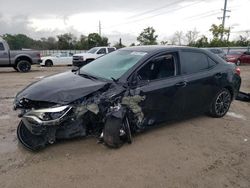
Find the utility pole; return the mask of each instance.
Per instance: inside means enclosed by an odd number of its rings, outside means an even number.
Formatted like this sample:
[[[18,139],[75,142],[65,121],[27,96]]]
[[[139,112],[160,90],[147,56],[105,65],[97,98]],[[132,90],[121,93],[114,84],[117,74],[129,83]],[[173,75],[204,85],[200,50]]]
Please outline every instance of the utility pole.
[[[224,31],[225,25],[225,19],[230,17],[231,16],[226,16],[226,12],[232,12],[229,10],[227,10],[227,0],[225,0],[224,5],[224,9],[222,9],[223,13],[223,17],[218,17],[218,19],[222,19],[222,24],[223,32],[221,34],[221,41],[223,38]]]
[[[101,28],[102,30],[101,25],[101,21],[99,21],[99,34],[101,37]]]

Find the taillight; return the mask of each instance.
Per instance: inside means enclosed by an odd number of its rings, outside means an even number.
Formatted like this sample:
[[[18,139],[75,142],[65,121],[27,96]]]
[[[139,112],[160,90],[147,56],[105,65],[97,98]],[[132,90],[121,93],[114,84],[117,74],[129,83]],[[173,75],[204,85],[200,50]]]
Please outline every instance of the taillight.
[[[240,77],[240,72],[241,72],[239,67],[238,66],[235,70],[236,74],[238,74]]]

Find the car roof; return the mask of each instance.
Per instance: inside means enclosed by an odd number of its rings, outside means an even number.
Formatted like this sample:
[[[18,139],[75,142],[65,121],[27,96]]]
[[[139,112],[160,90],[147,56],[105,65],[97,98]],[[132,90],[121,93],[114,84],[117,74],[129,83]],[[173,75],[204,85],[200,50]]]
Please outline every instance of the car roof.
[[[166,50],[173,50],[188,49],[201,50],[198,48],[183,46],[174,46],[170,45],[172,46],[155,45],[148,45],[146,46],[136,46],[123,48],[120,50],[129,50],[134,51],[149,52],[147,53],[152,52]]]

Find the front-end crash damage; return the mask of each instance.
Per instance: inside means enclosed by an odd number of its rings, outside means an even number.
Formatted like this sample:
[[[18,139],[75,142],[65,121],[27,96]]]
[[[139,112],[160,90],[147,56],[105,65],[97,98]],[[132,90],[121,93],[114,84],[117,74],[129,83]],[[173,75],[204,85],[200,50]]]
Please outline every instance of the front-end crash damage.
[[[140,102],[144,100],[145,96],[136,95],[132,95],[129,88],[115,83],[112,84],[108,83],[96,91],[71,102],[67,104],[63,103],[58,103],[59,99],[55,101],[51,100],[45,101],[35,101],[28,98],[20,97],[21,93],[16,97],[15,108],[21,110],[20,116],[21,120],[17,130],[18,140],[27,148],[33,150],[37,150],[44,147],[49,144],[54,144],[57,140],[66,139],[70,139],[78,137],[93,136],[97,137],[107,145],[113,147],[118,147],[125,141],[129,143],[132,141],[131,132],[135,131],[137,126],[143,123],[144,115],[140,106]]]

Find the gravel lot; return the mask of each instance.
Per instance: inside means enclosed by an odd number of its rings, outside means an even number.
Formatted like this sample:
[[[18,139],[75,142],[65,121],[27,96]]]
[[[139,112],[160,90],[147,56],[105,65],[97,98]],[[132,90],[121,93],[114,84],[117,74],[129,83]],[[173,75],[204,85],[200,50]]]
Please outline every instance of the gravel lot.
[[[42,188],[59,187],[63,188],[76,187],[100,187],[105,188],[116,187],[144,187],[148,188],[155,187],[187,188],[192,187],[218,188],[223,187],[250,187],[250,103],[234,101],[228,114],[223,118],[218,119],[205,116],[173,122],[139,135],[134,138],[133,144],[124,146],[117,150],[109,149],[97,143],[95,138],[80,139],[59,143],[47,148],[41,152],[33,153],[22,148],[18,143],[16,136],[16,128],[19,121],[16,112],[12,110],[12,102],[15,94],[31,82],[38,80],[46,76],[72,69],[69,67],[57,67],[47,68],[33,67],[31,72],[23,74],[15,72],[10,68],[0,68],[0,188],[24,188],[33,187]],[[250,92],[250,66],[241,66],[242,77],[243,81],[241,90]]]

